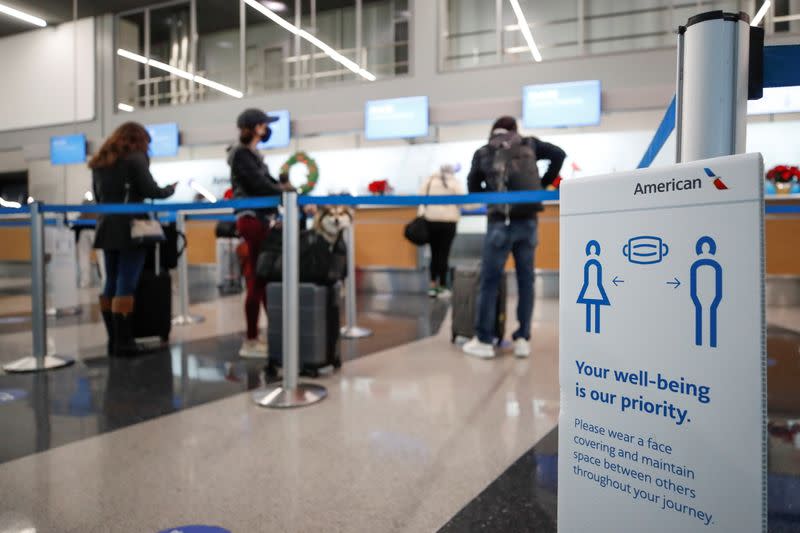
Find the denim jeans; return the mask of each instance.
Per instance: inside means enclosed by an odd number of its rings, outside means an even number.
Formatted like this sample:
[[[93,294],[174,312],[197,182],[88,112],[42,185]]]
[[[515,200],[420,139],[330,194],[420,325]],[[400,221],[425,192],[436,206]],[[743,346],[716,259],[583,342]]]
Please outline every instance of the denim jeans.
[[[491,343],[495,337],[495,329],[497,302],[499,284],[503,278],[505,264],[509,254],[513,254],[515,264],[518,287],[518,299],[517,310],[518,328],[513,334],[512,339],[524,338],[529,341],[534,301],[534,258],[535,248],[538,242],[536,218],[525,220],[513,220],[508,224],[501,222],[489,222],[482,253],[482,263],[475,330],[480,342]]]
[[[106,277],[105,286],[102,295],[109,298],[128,296],[133,296],[137,287],[146,256],[146,250],[142,248],[136,248],[125,250],[105,250],[104,255],[106,267]]]

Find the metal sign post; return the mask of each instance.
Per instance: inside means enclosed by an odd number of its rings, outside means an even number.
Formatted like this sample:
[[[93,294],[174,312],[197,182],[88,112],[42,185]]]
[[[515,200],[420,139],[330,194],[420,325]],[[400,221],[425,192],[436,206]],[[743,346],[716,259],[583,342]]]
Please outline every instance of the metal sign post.
[[[283,275],[282,292],[283,321],[282,328],[283,362],[283,383],[270,386],[253,393],[253,400],[262,407],[279,408],[287,408],[305,406],[321,401],[327,396],[327,390],[320,385],[298,383],[299,367],[299,215],[296,192],[286,192],[283,196],[284,212],[282,266]]]
[[[33,355],[25,357],[4,365],[3,369],[8,373],[31,372],[37,372],[67,366],[75,361],[71,358],[47,353],[46,314],[46,290],[44,248],[44,218],[39,201],[30,204],[31,230],[31,285],[33,349]]]
[[[179,314],[172,319],[172,325],[179,326],[191,325],[201,323],[205,320],[203,316],[197,315],[193,315],[189,313],[189,291],[188,260],[185,250],[178,258],[178,281],[179,303]],[[185,235],[186,229],[186,213],[179,210],[176,214],[176,227],[179,234]]]
[[[341,330],[342,337],[350,339],[364,338],[373,335],[372,330],[357,326],[357,296],[355,260],[355,235],[354,222],[347,229],[345,234],[347,247],[347,274],[345,300],[346,324]]]

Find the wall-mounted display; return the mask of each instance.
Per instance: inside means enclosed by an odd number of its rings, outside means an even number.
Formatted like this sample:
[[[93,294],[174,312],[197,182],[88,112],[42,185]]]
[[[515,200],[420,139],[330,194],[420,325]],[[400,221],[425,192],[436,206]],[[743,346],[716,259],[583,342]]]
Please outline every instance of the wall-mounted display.
[[[177,156],[180,142],[179,137],[179,129],[177,123],[166,123],[145,126],[151,138],[149,153],[150,157],[173,157]]]
[[[523,125],[527,129],[598,125],[600,121],[601,109],[601,85],[599,80],[581,81],[527,86],[523,88]]]
[[[51,137],[50,144],[50,156],[51,164],[56,165],[84,163],[86,161],[87,149],[87,143],[85,134],[72,134],[74,135],[57,136]]]
[[[276,111],[266,111],[270,117],[278,117],[277,121],[270,124],[269,127],[273,131],[268,141],[259,144],[257,149],[264,150],[279,148],[285,148],[290,145],[291,137],[291,127],[290,114],[288,110],[280,110]]]
[[[422,137],[427,136],[429,131],[429,108],[428,97],[424,96],[392,99],[367,101],[365,109],[365,136],[367,140],[379,140]]]

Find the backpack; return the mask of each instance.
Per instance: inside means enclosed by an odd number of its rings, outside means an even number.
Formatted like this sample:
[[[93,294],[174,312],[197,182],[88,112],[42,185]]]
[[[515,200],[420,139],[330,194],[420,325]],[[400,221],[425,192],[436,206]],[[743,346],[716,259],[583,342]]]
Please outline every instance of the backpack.
[[[499,192],[504,191],[532,191],[541,190],[542,186],[537,165],[537,156],[533,147],[516,134],[512,133],[497,136],[490,141],[490,145],[494,147],[493,169],[496,177],[495,190]]]
[[[491,175],[493,183],[489,184],[491,189],[498,192],[513,191],[535,191],[542,190],[542,185],[537,165],[537,155],[533,146],[516,133],[510,132],[497,135],[491,139],[489,144],[494,150]],[[541,208],[536,204],[504,204],[490,206],[489,213],[499,213],[506,217],[520,215],[531,211],[536,212]]]

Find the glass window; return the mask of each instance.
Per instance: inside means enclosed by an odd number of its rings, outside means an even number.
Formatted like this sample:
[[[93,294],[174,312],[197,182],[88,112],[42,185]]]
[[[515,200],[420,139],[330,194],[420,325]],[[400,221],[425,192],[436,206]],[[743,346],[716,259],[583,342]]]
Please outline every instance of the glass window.
[[[189,3],[181,4],[150,10],[150,58],[186,72],[194,72],[194,60],[190,38],[191,34],[190,27],[191,20]],[[183,104],[195,99],[195,84],[190,80],[151,65],[149,69],[150,73],[150,98],[153,106]]]
[[[197,59],[196,74],[205,78],[232,88],[243,90],[240,47],[240,10],[237,2],[228,2],[229,6],[219,2],[201,1],[196,2],[197,46]],[[202,100],[216,99],[230,99],[230,95],[196,84],[196,91]]]
[[[447,17],[446,32],[443,39],[443,65],[446,70],[454,70],[498,63],[497,37],[496,26],[497,22],[496,3],[492,0],[445,0]]]
[[[295,40],[301,40],[290,32],[248,5],[246,11],[246,58],[247,94],[255,94],[292,88],[290,81],[296,69],[293,59],[295,47]],[[289,23],[295,24],[295,0],[278,1],[267,2],[263,4]]]
[[[141,63],[116,55],[116,82],[117,100],[116,107],[131,110],[145,105],[145,66]],[[145,22],[144,12],[121,17],[117,19],[116,47],[140,55],[145,55]]]
[[[359,52],[357,48],[356,15],[356,0],[316,0],[316,10],[315,25],[309,24],[315,36],[348,59],[364,67],[364,54]],[[302,72],[308,78],[313,77],[317,86],[337,82],[359,80],[360,76],[325,54],[314,45],[303,51]],[[309,60],[313,53],[313,62]]]
[[[579,55],[578,26],[578,9],[576,1],[546,2],[539,0],[519,0],[520,7],[530,28],[534,41],[542,56],[543,61]],[[516,14],[508,1],[502,1],[503,17],[502,24],[503,40],[503,63],[534,62],[533,57],[520,29]]]
[[[370,72],[379,78],[392,77],[409,73],[409,26],[411,14],[407,0],[363,0],[362,29],[362,49],[359,63]]]

